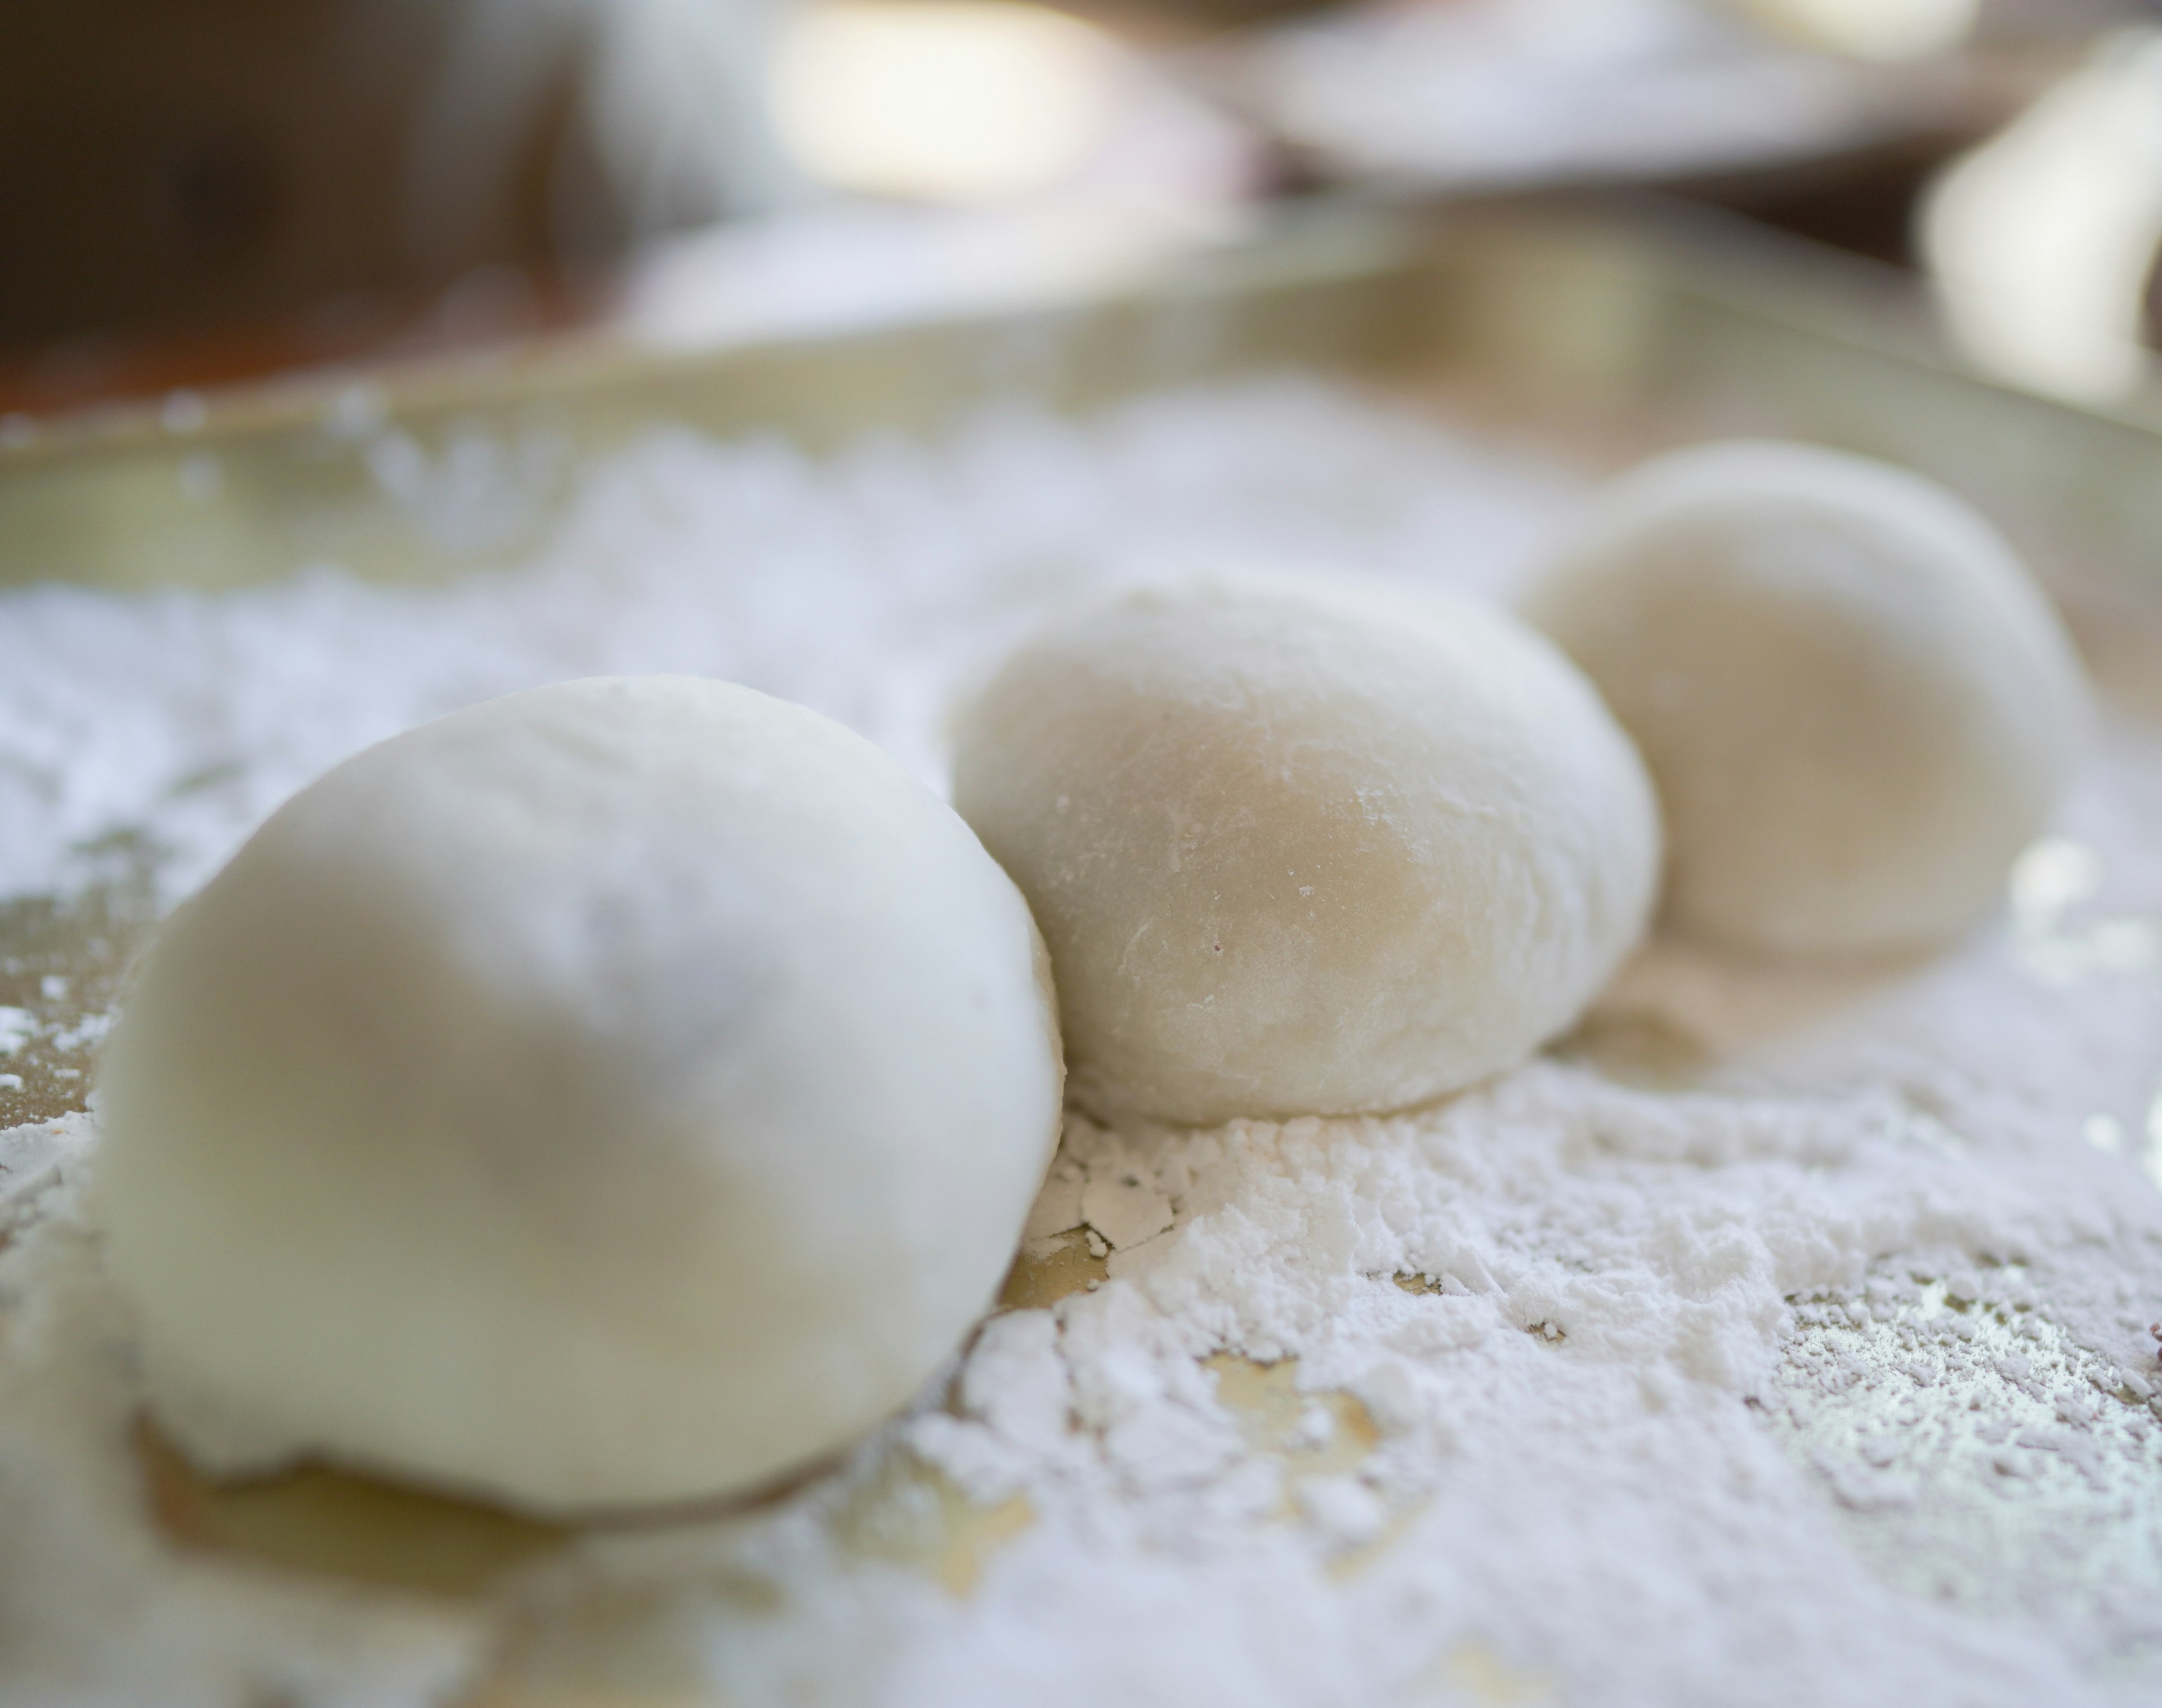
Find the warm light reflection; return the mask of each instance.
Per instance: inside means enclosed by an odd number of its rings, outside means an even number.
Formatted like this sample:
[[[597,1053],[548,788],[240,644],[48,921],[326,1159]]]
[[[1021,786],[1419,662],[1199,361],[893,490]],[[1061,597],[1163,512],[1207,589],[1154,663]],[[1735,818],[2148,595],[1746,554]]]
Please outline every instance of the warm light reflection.
[[[808,8],[784,36],[776,60],[774,117],[785,147],[814,179],[852,191],[969,205],[1016,199],[1054,187],[1078,171],[1104,140],[1114,106],[1120,65],[1116,50],[1104,35],[1078,21],[1037,7],[987,0],[875,0],[875,4],[843,0]]]
[[[2162,239],[2162,34],[2146,30],[2114,38],[2090,65],[2057,86],[2002,134],[1953,165],[1930,195],[1922,221],[1923,248],[1955,332],[1977,361],[2015,381],[2078,400],[2103,400],[2137,389],[2150,362],[2142,342],[2148,284]]]
[[[1738,9],[1778,33],[1810,46],[1872,60],[1891,62],[1922,59],[1949,50],[1966,40],[1977,24],[1980,0],[1731,0]]]

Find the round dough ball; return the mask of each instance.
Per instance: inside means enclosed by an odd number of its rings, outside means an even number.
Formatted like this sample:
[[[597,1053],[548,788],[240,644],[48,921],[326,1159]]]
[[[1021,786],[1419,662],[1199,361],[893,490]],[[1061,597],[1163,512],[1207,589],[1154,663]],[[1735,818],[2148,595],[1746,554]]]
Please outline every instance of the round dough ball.
[[[1533,591],[1526,612],[1586,670],[1646,755],[1667,821],[1668,917],[1675,929],[1750,951],[1839,955],[1904,951],[1953,938],[1993,906],[2017,854],[2042,829],[2075,765],[2092,713],[2081,667],[2057,616],[2006,543],[1967,504],[1929,481],[1889,466],[1806,446],[1737,441],[1658,458],[1613,485],[1579,537]]]
[[[1010,1260],[1059,1127],[1062,1073],[1047,964],[1023,901],[957,816],[873,745],[823,718],[739,687],[688,677],[589,680],[513,695],[410,731],[358,755],[289,802],[164,929],[143,966],[102,1063],[102,1177],[112,1267],[138,1310],[156,1409],[183,1444],[213,1466],[314,1453],[550,1513],[633,1506],[739,1491],[833,1449],[908,1399],[987,1307]]]
[[[966,715],[959,731],[955,804],[1027,896],[1050,945],[1076,1091],[1095,1105],[1188,1123],[1399,1109],[1466,1085],[1516,1062],[1573,1021],[1641,933],[1653,897],[1659,857],[1655,803],[1638,759],[1583,677],[1538,636],[1498,610],[1302,582],[1208,581],[1120,596],[1054,625],[1019,650]]]

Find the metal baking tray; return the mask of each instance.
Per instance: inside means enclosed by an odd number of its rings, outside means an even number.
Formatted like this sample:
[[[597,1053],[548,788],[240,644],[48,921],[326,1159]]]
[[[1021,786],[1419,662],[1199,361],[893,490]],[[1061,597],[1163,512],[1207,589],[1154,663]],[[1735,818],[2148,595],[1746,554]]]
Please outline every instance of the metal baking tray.
[[[1895,458],[1982,496],[2007,525],[2127,588],[2154,576],[2162,530],[2162,411],[2144,400],[2111,412],[2068,407],[1992,383],[1952,353],[1912,280],[1676,205],[1612,198],[1496,201],[1438,211],[1340,200],[1290,209],[1228,239],[1133,242],[1028,228],[1000,244],[971,237],[952,289],[720,313],[662,337],[634,316],[537,347],[457,363],[306,379],[0,432],[0,582],[55,578],[110,588],[234,587],[328,560],[372,577],[426,580],[512,559],[543,535],[586,459],[657,423],[682,423],[715,435],[778,431],[814,449],[875,428],[922,432],[1016,394],[1082,410],[1143,390],[1262,369],[1310,368],[1432,396],[1457,415],[1566,441],[1592,462],[1618,462],[1705,431],[1777,431]],[[235,1490],[212,1486],[147,1439],[144,1455],[159,1522],[182,1544],[446,1596],[469,1597],[562,1540],[548,1528],[319,1470]],[[29,1011],[34,1033],[15,1056],[23,1086],[0,1093],[0,1122],[38,1120],[81,1106],[96,1014],[109,1005],[154,911],[138,860],[118,846],[110,882],[73,897],[17,897],[0,904],[0,1002]],[[2039,1534],[2162,1538],[2162,1464],[2130,1465],[2121,1510],[2097,1516],[2075,1489],[2039,1486],[1997,1530],[1976,1538],[1976,1491],[1935,1487],[1919,1509],[1843,1514],[1856,1547],[1894,1580],[1922,1582],[1951,1554],[1978,1571]],[[947,1499],[923,1564],[958,1586],[1002,1522]],[[1015,1274],[1009,1299],[1038,1303],[1085,1284],[1101,1267],[1080,1250]],[[1868,1417],[1830,1418],[1794,1450],[1819,1467],[1856,1452]],[[1898,1326],[1835,1316],[1815,1332],[1820,1350],[1867,1357],[1872,1335]],[[1266,1371],[1236,1371],[1261,1430],[1273,1401]],[[2102,1366],[2060,1336],[2050,1353],[2092,1377]],[[1977,1308],[1937,1288],[1920,1316]]]
[[[988,401],[1021,394],[1080,410],[1139,391],[1266,367],[1313,366],[1402,385],[1426,380],[1480,388],[1550,414],[1752,422],[1898,459],[1983,494],[2011,521],[2073,523],[2083,544],[2130,563],[2162,537],[2162,402],[2146,398],[2112,411],[2061,405],[1990,381],[1952,353],[1917,285],[1905,275],[1700,208],[1649,199],[1507,199],[1438,211],[1337,200],[1276,215],[1255,231],[1214,242],[1126,234],[1086,223],[950,235],[910,290],[830,299],[800,311],[723,306],[693,329],[650,327],[635,307],[582,333],[469,358],[296,379],[91,412],[42,427],[0,421],[0,583],[54,578],[102,587],[238,586],[326,560],[371,578],[429,578],[513,556],[542,534],[585,457],[661,421],[720,435],[776,431],[814,448],[875,428],[927,431]],[[744,260],[724,245],[709,271]]]

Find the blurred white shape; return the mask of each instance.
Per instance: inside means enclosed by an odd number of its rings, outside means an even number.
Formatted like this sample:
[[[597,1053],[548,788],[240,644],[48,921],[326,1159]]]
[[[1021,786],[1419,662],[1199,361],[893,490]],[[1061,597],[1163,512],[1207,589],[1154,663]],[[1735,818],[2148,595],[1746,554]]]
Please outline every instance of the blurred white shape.
[[[953,209],[862,204],[805,212],[785,221],[751,222],[673,238],[650,248],[624,279],[609,323],[611,335],[644,348],[678,353],[762,338],[837,335],[923,315],[989,313],[1021,306],[1068,301],[1142,282],[1167,259],[1232,227],[1212,225],[1120,202],[1063,201],[1020,209]]]
[[[726,216],[767,212],[790,204],[794,187],[770,131],[765,95],[776,17],[783,13],[781,0],[602,0],[595,6],[576,115],[589,133],[593,166],[633,238],[676,229]],[[558,220],[574,222],[581,200],[576,185],[558,185]],[[615,241],[618,233],[603,232],[598,242]]]
[[[1783,45],[1696,0],[1449,0],[1448,4],[1374,4],[1327,12],[1268,31],[1227,50],[1226,81],[1240,101],[1329,170],[1446,187],[1511,187],[1556,181],[1657,176],[1802,158],[1909,127],[1940,97],[1929,73],[1867,66]]]
[[[1078,20],[1034,6],[991,0],[836,0],[804,11],[782,36],[774,71],[773,112],[782,144],[811,177],[843,190],[962,205],[1012,201],[1051,190],[1078,174],[1105,139],[1116,105],[1122,55],[1105,35]]]
[[[2075,400],[2102,401],[2137,389],[2150,363],[2141,338],[2149,281],[2162,243],[2162,32],[2140,29],[2112,37],[2086,66],[2057,86],[2002,133],[1953,165],[1932,190],[1921,217],[1922,248],[1955,333],[1977,361],[2013,381]]]
[[[2145,1141],[2138,1154],[2139,1165],[2147,1177],[2159,1189],[2162,1189],[2162,1092],[2158,1094],[2149,1107],[2145,1125]]]
[[[2123,1125],[2113,1116],[2106,1113],[2096,1113],[2087,1116],[2082,1125],[2082,1135],[2088,1144],[2097,1149],[2110,1154],[2120,1153],[2124,1147],[2126,1136]]]
[[[2051,838],[2039,841],[2024,851],[2014,865],[2010,881],[2011,898],[2015,920],[2023,929],[2039,932],[2052,929],[2071,907],[2092,898],[2100,888],[2102,876],[2100,858],[2090,846],[2065,838]]]
[[[573,256],[604,256],[654,234],[786,205],[793,188],[768,131],[764,97],[770,40],[781,0],[381,0],[385,42],[405,39],[389,27],[400,12],[431,13],[439,28],[426,60],[405,71],[418,101],[405,145],[403,242],[410,259],[431,271],[448,274],[504,252],[496,227],[515,202],[519,178],[533,169],[535,139],[558,126],[563,133],[545,155],[552,231],[558,251]]]
[[[2098,854],[2088,845],[2060,837],[2035,843],[2016,862],[2010,880],[2013,949],[2030,972],[2048,984],[2069,985],[2097,977],[2123,976],[2148,972],[2162,964],[2162,922],[2147,916],[2106,914],[2091,906],[2102,890],[2104,874]]]
[[[1879,62],[1904,62],[1927,58],[1950,50],[1963,43],[1973,31],[1981,9],[1979,0],[1724,0],[1726,4],[1771,30],[1804,45]]]

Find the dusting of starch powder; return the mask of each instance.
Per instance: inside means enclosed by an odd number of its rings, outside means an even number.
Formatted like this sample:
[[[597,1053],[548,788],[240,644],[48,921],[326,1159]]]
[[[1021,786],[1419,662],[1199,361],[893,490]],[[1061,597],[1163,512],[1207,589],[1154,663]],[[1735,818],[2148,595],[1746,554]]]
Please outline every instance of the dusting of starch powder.
[[[78,1115],[0,1136],[0,1698],[60,1703],[469,1704],[540,1699],[857,1704],[1627,1705],[2093,1705],[2149,1700],[2162,1680],[2162,1429],[2151,1323],[2162,1284],[2162,733],[2120,717],[2050,840],[2024,860],[2005,919],[1945,958],[1854,972],[1779,972],[1660,945],[1638,959],[1577,1036],[1519,1070],[1407,1115],[1177,1129],[1070,1120],[1001,1308],[914,1408],[833,1467],[739,1512],[535,1539],[515,1571],[430,1596],[176,1541],[146,1495],[128,1329],[98,1268],[95,1119]],[[525,567],[427,590],[370,588],[324,568],[255,592],[127,598],[45,587],[0,599],[17,660],[0,684],[0,888],[43,893],[88,882],[116,838],[149,850],[164,903],[197,885],[283,797],[366,742],[483,697],[574,675],[671,670],[724,675],[839,717],[936,781],[945,709],[1055,598],[1203,567],[1327,568],[1501,595],[1578,504],[1574,474],[1350,390],[1287,379],[1149,398],[1083,423],[1010,409],[931,444],[879,440],[817,462],[777,444],[655,436],[600,466],[551,548]]]

